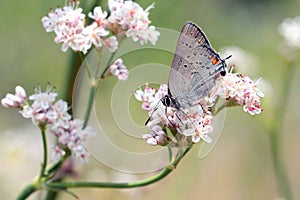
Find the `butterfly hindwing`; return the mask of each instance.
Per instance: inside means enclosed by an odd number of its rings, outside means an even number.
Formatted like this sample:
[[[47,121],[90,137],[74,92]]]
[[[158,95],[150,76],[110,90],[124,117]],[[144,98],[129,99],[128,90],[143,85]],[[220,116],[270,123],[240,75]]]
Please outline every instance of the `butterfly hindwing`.
[[[217,66],[223,63],[221,58],[219,56],[211,47],[208,40],[203,32],[198,26],[191,22],[187,22],[184,26],[179,37],[177,45],[175,54],[173,60],[169,80],[169,85],[170,91],[172,96],[176,98],[182,108],[184,108],[195,104],[195,101],[199,99],[208,94],[214,85],[215,85],[216,75],[218,73]]]

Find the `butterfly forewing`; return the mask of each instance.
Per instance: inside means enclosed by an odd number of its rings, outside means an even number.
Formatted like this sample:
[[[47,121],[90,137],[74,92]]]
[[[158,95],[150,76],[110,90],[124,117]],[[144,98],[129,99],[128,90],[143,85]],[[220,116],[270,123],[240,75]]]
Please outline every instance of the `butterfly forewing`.
[[[172,64],[169,80],[169,88],[168,95],[162,100],[169,100],[162,103],[168,106],[174,107],[178,111],[177,115],[182,114],[186,115],[183,109],[191,107],[198,104],[198,100],[207,95],[208,95],[214,86],[219,75],[225,76],[226,72],[226,66],[225,61],[221,59],[219,55],[210,45],[208,40],[205,35],[198,26],[191,22],[187,22],[184,26],[180,34]],[[201,159],[209,153],[216,143],[219,137],[221,130],[216,129],[213,134],[213,142],[209,144],[205,144],[199,156]]]
[[[205,46],[199,46],[194,49],[191,57],[187,59],[192,66],[189,68],[195,68],[191,75],[192,76],[190,84],[187,95],[191,101],[194,101],[207,95],[208,95],[212,88],[215,86],[217,78],[220,76],[221,71],[226,70],[222,60],[219,56],[211,47]]]
[[[218,73],[216,65],[220,64],[222,60],[219,56],[211,47],[208,40],[205,35],[198,26],[191,22],[187,22],[184,26],[180,34],[177,45],[176,50],[172,64],[169,80],[169,87],[171,95],[176,99],[182,108],[186,108],[195,104],[197,100],[207,95],[215,84],[216,74]]]

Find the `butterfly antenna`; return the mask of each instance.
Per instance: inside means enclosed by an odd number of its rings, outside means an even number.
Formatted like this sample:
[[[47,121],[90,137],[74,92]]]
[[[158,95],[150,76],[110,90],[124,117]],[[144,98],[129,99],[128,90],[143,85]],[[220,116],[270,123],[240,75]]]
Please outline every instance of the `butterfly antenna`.
[[[147,125],[151,119],[153,114],[154,114],[154,113],[158,108],[158,104],[159,106],[160,100],[156,105],[154,109],[150,115],[145,123],[145,125]]]
[[[232,55],[230,55],[228,56],[223,60],[226,60],[232,57]]]

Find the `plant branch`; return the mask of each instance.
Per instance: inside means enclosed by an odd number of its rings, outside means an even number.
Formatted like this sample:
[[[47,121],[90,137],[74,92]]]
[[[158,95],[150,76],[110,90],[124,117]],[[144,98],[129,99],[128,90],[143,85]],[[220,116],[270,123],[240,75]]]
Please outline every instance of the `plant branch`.
[[[40,128],[42,137],[43,145],[43,151],[44,157],[43,155],[43,160],[40,173],[39,178],[40,180],[41,178],[46,176],[45,173],[46,168],[47,164],[48,155],[47,142],[45,133],[45,129],[46,129],[45,125],[41,125],[39,126]]]
[[[30,183],[32,184],[27,185],[16,199],[19,200],[24,200],[37,190],[38,188],[35,183]]]
[[[140,187],[148,185],[156,182],[162,179],[172,172],[176,167],[183,157],[188,153],[192,146],[192,145],[188,147],[187,147],[183,153],[182,152],[181,156],[174,160],[159,173],[158,174],[147,179],[142,180],[133,182],[116,183],[106,182],[74,182],[54,183],[46,183],[48,187],[55,188],[67,189],[68,188],[124,188],[129,188]]]

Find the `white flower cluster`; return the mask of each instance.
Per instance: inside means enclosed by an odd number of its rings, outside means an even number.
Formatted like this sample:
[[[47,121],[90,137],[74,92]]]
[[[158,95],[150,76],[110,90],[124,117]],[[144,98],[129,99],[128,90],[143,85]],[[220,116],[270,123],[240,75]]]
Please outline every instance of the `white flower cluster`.
[[[35,93],[27,98],[25,90],[20,86],[16,86],[16,95],[8,94],[3,98],[1,102],[4,107],[11,108],[18,108],[23,117],[32,119],[33,122],[38,126],[46,126],[49,131],[57,137],[58,144],[52,148],[52,153],[51,153],[53,161],[57,161],[64,155],[66,150],[70,150],[74,156],[78,158],[82,161],[85,161],[89,156],[89,154],[83,146],[82,141],[94,135],[94,132],[88,127],[83,130],[83,121],[78,119],[72,119],[70,114],[68,114],[68,106],[65,101],[61,100],[54,102],[57,95],[54,91],[53,87],[48,86],[46,91],[42,91],[39,85],[36,89]],[[32,100],[32,104],[30,105],[28,100]]]
[[[163,97],[167,94],[167,85],[162,84],[156,93],[154,88],[150,88],[147,83],[144,91],[140,88],[134,92],[136,99],[143,102],[142,109],[147,110],[150,120],[147,124],[150,130],[150,134],[142,135],[149,145],[165,145],[169,143],[170,139],[163,130],[163,127],[167,126],[167,127],[176,129],[179,133],[187,137],[191,136],[193,142],[196,143],[202,139],[209,144],[212,141],[209,135],[212,131],[212,117],[210,111],[204,111],[200,104],[189,108],[184,110],[177,110],[171,107],[166,107],[160,102]]]
[[[134,92],[135,97],[138,101],[142,101],[142,109],[148,111],[149,120],[147,124],[151,132],[142,136],[150,145],[159,145],[163,146],[168,144],[171,140],[166,134],[164,130],[165,127],[169,127],[170,129],[174,129],[182,135],[187,138],[191,137],[192,141],[195,143],[199,142],[201,139],[208,143],[213,142],[209,136],[213,129],[212,125],[213,115],[209,110],[212,110],[218,98],[222,98],[227,99],[226,106],[243,106],[244,111],[252,115],[261,113],[263,109],[261,107],[260,102],[260,98],[264,96],[257,86],[258,82],[254,82],[248,77],[240,74],[228,72],[224,77],[219,77],[216,86],[214,87],[209,95],[198,100],[198,104],[189,108],[180,110],[170,107],[165,107],[161,100],[167,93],[168,89],[166,85],[161,85],[157,92],[146,83],[146,86],[144,90],[140,88]]]
[[[282,23],[278,26],[278,30],[279,32],[284,38],[287,45],[294,48],[300,48],[300,16],[297,17],[293,19],[292,18],[288,18],[284,19]]]
[[[123,60],[120,58],[116,60],[109,68],[110,73],[115,76],[120,80],[127,80],[129,72],[128,71],[126,67],[123,63]]]
[[[110,36],[109,28],[113,34],[123,33],[124,31],[127,37],[132,37],[134,41],[138,40],[143,44],[149,41],[154,45],[160,33],[156,31],[154,26],[149,26],[150,22],[148,18],[149,12],[149,9],[153,7],[151,6],[144,10],[136,3],[131,1],[115,0],[109,0],[110,16],[100,7],[95,7],[93,13],[89,12],[88,17],[94,20],[94,22],[86,27],[85,22],[85,14],[82,13],[82,9],[79,7],[79,3],[76,3],[71,0],[70,5],[67,5],[62,8],[59,7],[52,11],[41,19],[44,27],[47,32],[55,32],[56,35],[55,40],[56,43],[62,43],[62,51],[66,52],[68,48],[85,53],[94,45],[97,49],[104,45],[109,48],[110,51],[114,52],[118,47],[118,41],[115,35]]]
[[[259,114],[263,111],[260,104],[260,100],[264,95],[257,85],[261,82],[261,79],[255,82],[248,77],[238,73],[233,73],[229,72],[224,76],[219,78],[217,82],[216,86],[211,93],[211,97],[216,99],[217,97],[224,98],[228,101],[232,102],[236,105],[243,106],[243,110],[248,113],[252,115]],[[232,106],[230,103],[227,105]]]
[[[154,46],[160,33],[156,31],[154,26],[148,26],[151,22],[148,17],[150,9],[154,8],[154,4],[151,5],[145,10],[136,3],[130,0],[129,1],[119,0],[109,0],[109,7],[111,14],[108,19],[109,23],[117,24],[124,30],[127,37],[131,37],[135,41],[139,40],[141,44],[147,43],[149,40]]]

